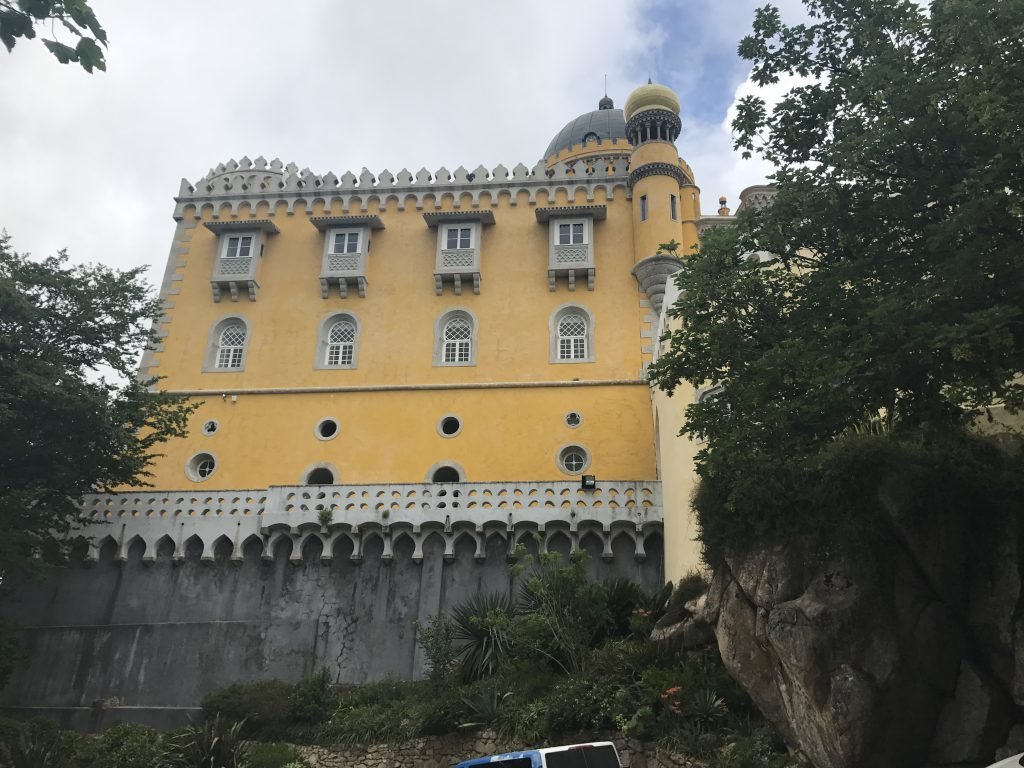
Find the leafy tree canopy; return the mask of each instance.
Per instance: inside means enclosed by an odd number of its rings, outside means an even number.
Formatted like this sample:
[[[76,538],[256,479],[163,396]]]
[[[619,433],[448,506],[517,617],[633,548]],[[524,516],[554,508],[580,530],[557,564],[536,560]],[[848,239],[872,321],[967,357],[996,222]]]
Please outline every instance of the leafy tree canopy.
[[[153,382],[138,382],[134,375],[140,353],[152,340],[151,322],[160,308],[137,269],[121,272],[101,266],[69,266],[65,253],[36,262],[14,252],[5,232],[0,237],[0,575],[7,576],[31,566],[35,554],[48,549],[54,537],[65,538],[79,518],[77,500],[85,493],[123,484],[143,484],[156,446],[169,438],[184,436],[188,417],[194,407],[178,398],[149,390]]]
[[[106,66],[103,49],[107,43],[106,33],[96,17],[87,0],[0,0],[0,40],[10,52],[20,38],[31,39],[36,38],[36,26],[48,26],[52,33],[58,23],[78,41],[72,47],[53,38],[45,38],[41,41],[61,63],[77,62],[90,74],[94,69],[105,70]]]
[[[685,432],[707,440],[696,464],[704,485],[696,506],[761,517],[749,531],[771,530],[784,508],[763,509],[767,495],[793,494],[785,474],[842,435],[870,429],[926,442],[962,432],[963,426],[996,405],[1017,412],[1024,403],[1024,79],[1024,3],[993,0],[935,0],[927,10],[908,0],[805,0],[810,22],[787,26],[774,6],[760,9],[738,52],[753,63],[753,82],[766,87],[792,76],[797,83],[771,110],[759,95],[742,99],[733,125],[736,147],[773,162],[778,193],[770,207],[742,212],[735,226],[709,232],[677,278],[683,295],[669,312],[683,327],[670,333],[668,352],[652,366],[652,379],[669,392],[683,379],[699,386],[720,383],[718,393],[688,407]]]

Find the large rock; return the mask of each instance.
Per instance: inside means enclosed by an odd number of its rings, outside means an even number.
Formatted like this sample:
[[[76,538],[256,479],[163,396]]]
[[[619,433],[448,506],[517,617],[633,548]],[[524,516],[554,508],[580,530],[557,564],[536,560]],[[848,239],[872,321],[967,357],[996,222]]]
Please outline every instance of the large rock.
[[[727,555],[714,574],[702,618],[714,626],[724,663],[795,750],[803,752],[817,768],[901,768],[935,764],[986,764],[1003,743],[1024,696],[1024,612],[1021,607],[1021,551],[1016,513],[986,516],[980,536],[970,515],[921,502],[929,493],[905,476],[900,483],[882,482],[879,501],[892,529],[879,532],[870,549],[836,554],[815,563],[796,541],[761,546],[743,556]]]

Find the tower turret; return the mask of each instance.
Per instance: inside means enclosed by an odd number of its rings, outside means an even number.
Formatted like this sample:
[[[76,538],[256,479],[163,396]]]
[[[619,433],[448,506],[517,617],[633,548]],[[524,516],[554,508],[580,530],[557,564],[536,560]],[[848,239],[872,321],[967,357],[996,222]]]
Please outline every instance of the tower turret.
[[[629,182],[632,189],[634,249],[637,260],[633,272],[656,312],[660,312],[666,277],[680,268],[682,257],[689,253],[697,243],[696,221],[699,217],[699,191],[694,184],[689,168],[679,157],[674,143],[681,131],[680,102],[675,93],[666,86],[649,82],[630,93],[625,106],[626,134],[632,145]],[[675,242],[676,247],[667,249],[661,246]]]

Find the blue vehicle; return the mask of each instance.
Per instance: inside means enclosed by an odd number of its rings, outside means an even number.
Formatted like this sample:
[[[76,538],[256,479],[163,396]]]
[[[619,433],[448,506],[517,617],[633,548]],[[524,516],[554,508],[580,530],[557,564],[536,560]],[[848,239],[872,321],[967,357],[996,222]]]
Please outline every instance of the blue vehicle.
[[[462,761],[456,764],[455,768],[622,768],[613,742],[593,742],[561,746],[533,749],[494,755]]]

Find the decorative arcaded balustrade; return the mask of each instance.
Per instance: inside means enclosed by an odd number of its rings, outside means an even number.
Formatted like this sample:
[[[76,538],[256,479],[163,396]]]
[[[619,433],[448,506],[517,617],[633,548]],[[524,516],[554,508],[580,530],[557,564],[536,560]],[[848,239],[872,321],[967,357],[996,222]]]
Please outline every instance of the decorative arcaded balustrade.
[[[595,491],[585,491],[576,482],[408,484],[307,486],[272,486],[268,489],[212,492],[142,492],[90,495],[84,500],[83,510],[91,521],[83,531],[91,540],[90,556],[94,558],[108,541],[114,541],[117,559],[126,560],[130,549],[141,546],[143,561],[152,562],[160,552],[179,562],[196,550],[204,561],[223,557],[239,562],[245,550],[257,550],[264,559],[272,559],[282,551],[281,542],[289,541],[291,560],[300,561],[308,545],[318,545],[321,559],[331,560],[337,545],[351,545],[350,559],[360,563],[366,543],[377,537],[382,541],[382,560],[391,561],[395,544],[406,536],[412,544],[412,560],[422,560],[424,540],[435,534],[443,541],[445,559],[453,558],[457,540],[469,536],[478,559],[484,558],[489,538],[499,536],[507,553],[529,538],[544,552],[554,536],[565,536],[574,551],[587,536],[597,537],[604,559],[614,558],[612,544],[619,536],[626,536],[637,559],[645,558],[644,538],[662,530],[661,487],[659,482],[601,482]]]
[[[272,212],[278,202],[286,204],[288,213],[293,213],[295,204],[301,201],[310,209],[317,200],[329,208],[332,201],[339,200],[346,211],[352,201],[358,201],[364,213],[372,200],[382,209],[392,200],[403,211],[411,198],[417,209],[423,209],[425,198],[432,197],[436,203],[446,194],[452,195],[455,210],[465,207],[475,209],[481,206],[481,192],[489,195],[491,205],[497,205],[499,194],[508,193],[510,205],[517,205],[519,192],[525,192],[531,204],[536,204],[538,193],[544,191],[550,201],[560,189],[573,201],[576,191],[583,190],[590,203],[599,188],[609,197],[620,187],[628,197],[629,158],[611,152],[607,157],[592,157],[556,164],[549,169],[543,161],[530,168],[520,163],[510,170],[501,164],[490,170],[482,166],[471,172],[460,166],[453,172],[443,167],[432,173],[424,168],[414,174],[404,169],[395,175],[385,170],[376,175],[365,169],[358,177],[350,172],[337,176],[333,173],[319,175],[290,163],[286,165],[277,159],[268,162],[264,158],[233,160],[212,169],[193,185],[183,178],[176,201],[175,219],[183,219],[186,207],[194,207],[198,214],[205,206],[211,208],[214,216],[237,216],[243,204],[253,211],[260,202],[269,202]]]

